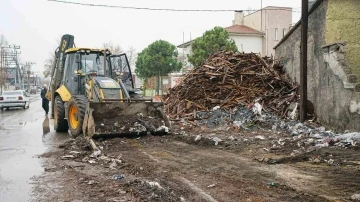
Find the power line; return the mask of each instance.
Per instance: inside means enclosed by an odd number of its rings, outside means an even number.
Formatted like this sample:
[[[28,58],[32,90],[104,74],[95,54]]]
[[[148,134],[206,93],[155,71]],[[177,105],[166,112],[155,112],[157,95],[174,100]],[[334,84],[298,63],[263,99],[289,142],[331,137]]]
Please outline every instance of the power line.
[[[50,1],[60,3],[71,4],[84,6],[99,7],[113,8],[124,9],[143,10],[158,11],[165,11],[184,12],[231,12],[238,11],[239,9],[233,10],[235,9],[222,9],[224,10],[218,9],[182,9],[162,8],[157,8],[141,7],[123,6],[111,5],[97,4],[85,3],[73,2],[61,0],[47,0]],[[290,9],[284,8],[269,8],[264,10],[283,10],[295,12],[300,12],[298,11],[294,11]],[[245,10],[241,10],[242,11],[259,11],[257,10],[251,10],[247,9]]]

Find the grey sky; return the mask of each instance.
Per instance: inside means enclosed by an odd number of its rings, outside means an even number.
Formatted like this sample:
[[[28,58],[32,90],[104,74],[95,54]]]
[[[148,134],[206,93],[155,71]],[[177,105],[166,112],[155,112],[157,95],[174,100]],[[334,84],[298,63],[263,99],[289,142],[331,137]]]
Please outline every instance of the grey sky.
[[[160,39],[166,40],[175,45],[181,44],[183,40],[183,32],[185,32],[185,41],[190,40],[190,31],[192,38],[200,36],[206,30],[218,26],[226,27],[231,25],[233,18],[233,12],[180,12],[133,10],[112,8],[92,7],[51,2],[44,0],[0,0],[0,34],[4,34],[10,43],[21,46],[21,55],[22,61],[33,61],[37,63],[33,69],[42,70],[44,61],[57,45],[55,40],[63,34],[71,34],[75,36],[75,43],[77,47],[99,47],[105,42],[112,42],[120,45],[124,50],[133,45],[138,52],[154,41]],[[232,0],[212,1],[178,0],[134,0],[130,1],[112,0],[66,0],[69,1],[87,3],[141,7],[187,9],[230,9],[239,10],[252,8],[259,9],[261,0]],[[295,8],[295,11],[300,11],[301,0],[263,0],[263,6],[282,6]],[[300,12],[293,12],[293,23],[297,22],[300,18]]]

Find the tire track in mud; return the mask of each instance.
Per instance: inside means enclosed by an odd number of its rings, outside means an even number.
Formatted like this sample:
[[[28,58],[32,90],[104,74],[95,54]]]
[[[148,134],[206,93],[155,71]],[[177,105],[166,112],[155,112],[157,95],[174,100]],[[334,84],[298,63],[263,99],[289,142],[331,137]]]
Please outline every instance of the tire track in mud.
[[[302,190],[298,190],[299,193],[291,194],[286,192],[297,192],[286,185],[287,178],[282,176],[273,169],[268,169],[269,165],[260,164],[244,157],[231,153],[211,148],[196,147],[183,142],[174,141],[164,143],[154,142],[141,145],[137,153],[133,150],[123,156],[133,156],[128,161],[132,159],[142,159],[139,161],[132,161],[132,165],[140,162],[147,162],[145,166],[151,167],[155,171],[147,176],[157,178],[156,173],[166,170],[167,174],[173,174],[172,180],[176,180],[186,184],[191,189],[197,193],[200,198],[204,199],[203,192],[210,196],[215,200],[226,201],[243,198],[242,200],[264,198],[282,201],[288,201],[287,197],[281,195],[292,195],[297,198],[297,201],[306,201],[310,198],[314,201],[324,201],[323,197],[315,197],[303,195]],[[267,183],[275,180],[282,183],[280,190],[269,190]],[[214,183],[215,187],[208,187]],[[290,166],[288,169],[294,170]],[[194,185],[198,188],[194,190]],[[145,161],[146,158],[151,161]],[[267,192],[276,192],[270,194]],[[192,182],[192,186],[188,182]]]
[[[336,188],[331,188],[331,181],[324,179],[320,169],[316,170],[307,164],[282,164],[270,165],[257,162],[248,157],[243,150],[241,152],[222,149],[211,145],[200,146],[169,137],[148,136],[138,139],[114,139],[98,141],[97,145],[103,147],[103,154],[114,157],[121,156],[123,162],[117,169],[112,170],[107,166],[100,164],[85,164],[84,169],[80,170],[78,168],[60,172],[69,173],[65,177],[65,182],[76,188],[80,191],[75,196],[98,193],[103,201],[108,197],[116,197],[115,188],[124,190],[129,201],[180,201],[184,200],[189,201],[302,201],[328,201],[332,199],[338,199],[342,192]],[[66,148],[61,154],[48,156],[58,158],[54,161],[61,164],[72,164],[74,168],[80,163],[82,158],[57,162],[59,155],[63,155],[77,147],[71,147]],[[107,178],[117,174],[125,174],[125,179],[121,181],[115,181]],[[156,189],[143,182],[157,182],[163,189]],[[77,184],[67,177],[75,179],[86,179],[87,181]],[[91,180],[94,180],[100,184],[89,185]],[[83,148],[83,144],[76,148]],[[87,155],[92,153],[88,151]]]

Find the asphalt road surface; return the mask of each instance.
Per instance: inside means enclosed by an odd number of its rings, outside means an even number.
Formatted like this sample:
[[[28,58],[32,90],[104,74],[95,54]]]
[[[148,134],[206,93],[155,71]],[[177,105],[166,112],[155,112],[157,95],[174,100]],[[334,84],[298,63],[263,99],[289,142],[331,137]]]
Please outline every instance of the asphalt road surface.
[[[43,171],[41,161],[38,156],[45,152],[47,148],[51,147],[51,143],[58,138],[68,138],[67,134],[55,134],[55,132],[50,132],[49,123],[49,119],[45,117],[45,113],[41,106],[41,99],[38,93],[35,95],[31,95],[30,102],[30,108],[26,109],[16,108],[8,110],[0,111],[0,201],[4,202],[31,201],[35,201],[32,191],[33,182],[32,177],[41,174]]]

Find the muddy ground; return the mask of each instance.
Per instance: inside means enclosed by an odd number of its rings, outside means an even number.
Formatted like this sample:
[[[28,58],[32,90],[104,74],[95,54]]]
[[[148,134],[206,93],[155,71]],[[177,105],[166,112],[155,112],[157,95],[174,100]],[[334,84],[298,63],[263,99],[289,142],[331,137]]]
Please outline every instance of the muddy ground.
[[[97,146],[101,149],[101,153],[94,153],[83,137],[70,140],[62,144],[55,150],[50,151],[40,156],[45,162],[45,174],[37,178],[36,192],[40,201],[171,201],[322,201],[352,201],[351,196],[360,192],[360,155],[358,146],[344,147],[327,147],[315,149],[304,153],[298,152],[299,146],[296,141],[286,140],[281,147],[275,147],[274,143],[281,137],[292,137],[288,134],[275,133],[267,130],[241,131],[212,130],[201,128],[174,129],[172,135],[160,136],[146,136],[131,138],[119,138],[96,141]]]

